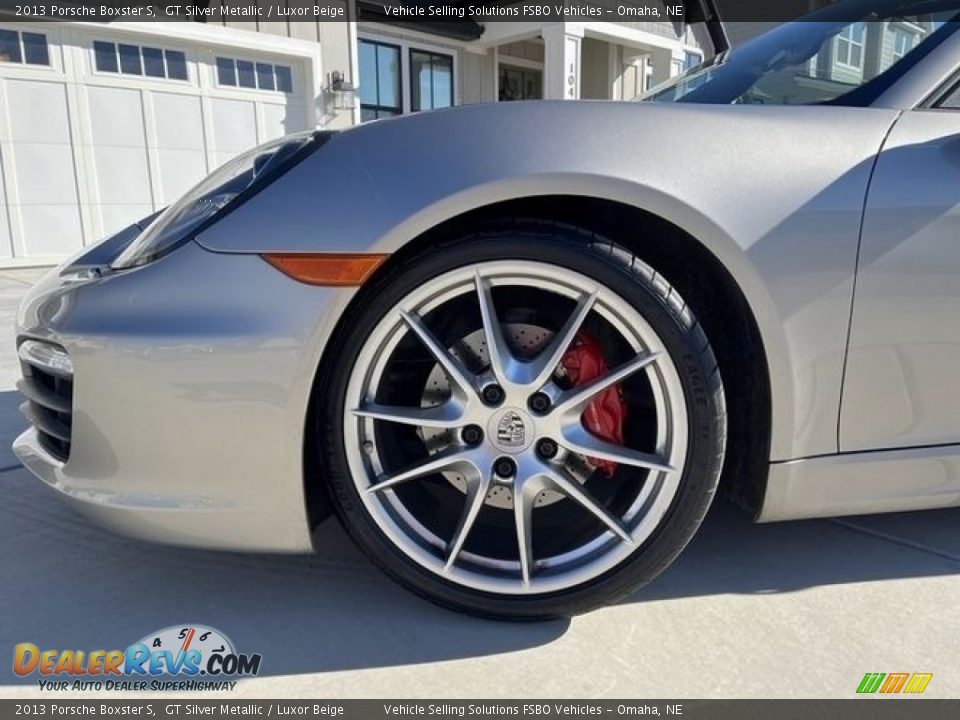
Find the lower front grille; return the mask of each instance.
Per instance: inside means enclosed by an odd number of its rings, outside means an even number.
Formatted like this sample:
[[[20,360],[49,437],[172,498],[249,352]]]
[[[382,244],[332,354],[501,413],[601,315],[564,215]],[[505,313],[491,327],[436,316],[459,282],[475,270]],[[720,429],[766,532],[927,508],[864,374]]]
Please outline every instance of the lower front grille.
[[[17,388],[28,400],[19,407],[22,413],[37,431],[40,443],[46,451],[59,460],[65,462],[69,459],[71,446],[73,384],[73,370],[72,363],[66,351],[55,345],[32,340],[25,340],[19,345],[18,352],[23,377],[17,384]]]

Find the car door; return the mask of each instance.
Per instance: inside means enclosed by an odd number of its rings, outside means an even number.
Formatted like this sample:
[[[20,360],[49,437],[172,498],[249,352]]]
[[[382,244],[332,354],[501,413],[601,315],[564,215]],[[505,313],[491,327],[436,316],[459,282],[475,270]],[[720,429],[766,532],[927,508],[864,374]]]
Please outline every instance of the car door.
[[[960,88],[949,94],[937,108],[906,111],[895,124],[877,161],[865,208],[840,421],[840,448],[843,452],[942,445],[960,443]]]

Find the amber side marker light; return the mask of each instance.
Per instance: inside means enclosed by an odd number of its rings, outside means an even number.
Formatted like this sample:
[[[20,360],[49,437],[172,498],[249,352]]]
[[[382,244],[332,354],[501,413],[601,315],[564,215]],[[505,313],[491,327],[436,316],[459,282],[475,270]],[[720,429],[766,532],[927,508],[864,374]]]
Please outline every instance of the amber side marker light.
[[[283,273],[300,282],[313,285],[338,287],[359,286],[389,257],[383,254],[300,254],[274,253],[261,255],[265,260]]]

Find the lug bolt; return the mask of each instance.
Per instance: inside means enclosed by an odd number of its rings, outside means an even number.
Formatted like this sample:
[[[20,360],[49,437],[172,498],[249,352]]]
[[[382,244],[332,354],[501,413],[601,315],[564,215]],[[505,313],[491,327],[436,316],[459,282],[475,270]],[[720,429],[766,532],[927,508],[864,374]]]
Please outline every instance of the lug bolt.
[[[483,432],[479,425],[468,425],[461,431],[461,438],[466,445],[471,446],[479,445],[483,440]]]
[[[495,406],[500,404],[504,401],[505,394],[502,388],[498,385],[493,384],[483,388],[482,395],[483,401],[488,405]]]
[[[529,408],[534,412],[540,414],[544,413],[551,407],[551,400],[544,392],[538,392],[529,397],[528,404]]]
[[[505,479],[513,477],[516,473],[516,464],[511,458],[505,457],[501,457],[494,462],[494,473],[499,477]]]
[[[538,456],[543,459],[552,459],[558,454],[558,446],[553,440],[546,438],[538,441],[536,445],[536,451]]]

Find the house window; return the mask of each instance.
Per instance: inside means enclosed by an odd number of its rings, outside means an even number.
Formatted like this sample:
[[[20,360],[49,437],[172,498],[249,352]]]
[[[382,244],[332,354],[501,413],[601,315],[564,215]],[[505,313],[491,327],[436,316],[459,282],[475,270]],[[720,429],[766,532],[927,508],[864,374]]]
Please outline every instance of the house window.
[[[498,96],[499,101],[508,101],[534,99],[542,99],[542,72],[538,70],[518,68],[511,66],[501,65],[499,81]]]
[[[39,65],[50,66],[50,61],[46,35],[41,33],[0,29],[0,62],[5,62],[30,65]]]
[[[410,53],[411,97],[411,110],[416,111],[449,107],[453,106],[453,56],[412,49]]]
[[[288,66],[269,63],[221,57],[216,57],[217,84],[224,87],[235,87],[292,93],[293,89],[292,69]]]
[[[363,121],[398,115],[403,112],[401,85],[401,50],[399,46],[368,40],[361,40],[359,46],[361,119]]]
[[[892,54],[895,62],[905,56],[914,47],[916,39],[916,35],[912,33],[899,28],[892,29],[893,35]]]
[[[175,80],[188,80],[188,74],[185,53],[181,51],[102,41],[94,41],[93,46],[95,67],[97,71]]]
[[[836,45],[836,64],[859,69],[863,68],[863,55],[865,32],[865,23],[857,22],[846,26],[837,36]]]
[[[684,66],[684,71],[689,70],[699,65],[703,62],[703,57],[701,53],[693,51],[685,51]]]

